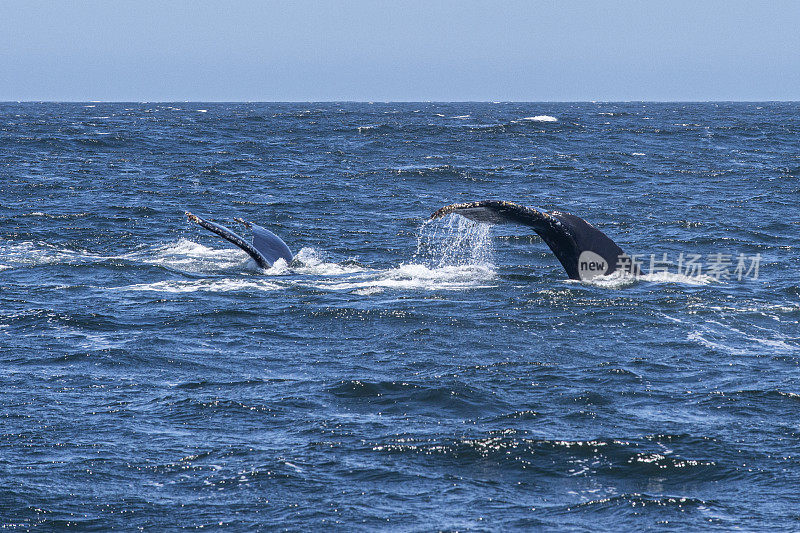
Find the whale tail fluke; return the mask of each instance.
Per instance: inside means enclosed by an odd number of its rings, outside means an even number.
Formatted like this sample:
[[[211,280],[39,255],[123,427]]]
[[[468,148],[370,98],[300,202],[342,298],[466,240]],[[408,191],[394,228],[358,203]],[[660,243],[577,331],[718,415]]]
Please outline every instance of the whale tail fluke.
[[[597,228],[579,217],[558,211],[544,212],[507,201],[488,200],[475,202],[454,204],[443,207],[431,215],[431,219],[439,218],[449,214],[458,214],[475,221],[492,224],[519,224],[531,227],[539,235],[555,254],[571,279],[587,280],[597,276],[610,274],[616,270],[628,268],[633,274],[638,274],[639,270],[617,244]]]
[[[291,262],[293,257],[289,248],[280,237],[260,226],[237,218],[236,221],[241,223],[253,231],[253,240],[252,244],[248,242],[241,236],[224,226],[201,218],[187,211],[185,213],[189,221],[194,222],[230,242],[243,250],[262,268],[268,268],[279,259],[284,259],[287,263]]]

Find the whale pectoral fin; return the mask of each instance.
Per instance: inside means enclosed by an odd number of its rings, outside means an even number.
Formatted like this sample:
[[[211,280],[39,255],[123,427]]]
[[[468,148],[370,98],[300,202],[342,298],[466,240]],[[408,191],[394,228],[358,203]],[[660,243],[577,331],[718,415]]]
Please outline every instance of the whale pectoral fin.
[[[248,242],[242,237],[224,226],[208,221],[186,211],[186,215],[189,221],[193,222],[223,238],[245,251],[261,268],[268,268],[272,266],[272,262],[254,246]]]
[[[458,214],[475,221],[493,224],[519,224],[532,227],[550,248],[572,279],[585,280],[601,275],[609,274],[617,270],[620,256],[625,255],[620,247],[601,231],[581,218],[570,214],[556,211],[545,212],[510,202],[493,200],[447,205],[431,215],[432,220],[450,214]]]

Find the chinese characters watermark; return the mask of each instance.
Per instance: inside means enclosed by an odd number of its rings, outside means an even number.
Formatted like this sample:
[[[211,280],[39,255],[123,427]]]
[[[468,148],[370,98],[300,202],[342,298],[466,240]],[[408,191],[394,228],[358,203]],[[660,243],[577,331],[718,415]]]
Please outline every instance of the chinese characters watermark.
[[[655,254],[650,254],[648,260],[647,256],[622,254],[617,258],[617,269],[638,276],[648,274],[672,273],[689,277],[699,278],[703,276],[717,280],[731,280],[758,279],[761,258],[761,254],[747,255],[743,253],[736,256],[730,254],[716,253],[709,254],[704,257],[700,254],[687,254],[681,253],[671,260],[667,253],[663,253],[660,257]],[[645,272],[645,265],[650,268]]]

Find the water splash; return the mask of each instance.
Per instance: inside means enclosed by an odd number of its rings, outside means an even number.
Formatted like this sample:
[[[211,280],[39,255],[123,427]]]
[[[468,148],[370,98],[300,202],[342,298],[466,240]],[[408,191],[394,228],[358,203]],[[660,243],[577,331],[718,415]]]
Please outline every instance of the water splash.
[[[451,266],[461,266],[474,265],[492,268],[494,264],[490,225],[472,221],[461,216],[450,215],[439,221],[427,221],[420,227],[417,237],[417,249],[414,255],[414,259],[429,267],[440,268]]]
[[[589,280],[569,280],[569,282],[580,283],[610,289],[619,289],[628,287],[633,285],[640,281],[652,283],[670,283],[695,286],[707,285],[716,281],[713,277],[705,275],[693,276],[675,273],[662,272],[635,276],[622,270],[618,270],[610,274],[596,277]]]

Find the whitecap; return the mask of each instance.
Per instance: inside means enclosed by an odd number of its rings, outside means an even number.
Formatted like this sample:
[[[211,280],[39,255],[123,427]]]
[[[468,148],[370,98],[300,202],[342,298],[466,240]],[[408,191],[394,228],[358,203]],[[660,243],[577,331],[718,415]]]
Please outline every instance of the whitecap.
[[[539,116],[525,117],[520,120],[542,122],[556,122],[559,120],[553,116],[545,115],[537,115]]]
[[[25,241],[11,244],[0,244],[0,258],[13,265],[36,266],[62,263],[71,264],[101,259],[105,259],[105,257],[90,253],[86,250],[76,250],[61,248],[42,242]]]
[[[706,285],[716,280],[712,277],[706,275],[692,276],[677,273],[663,272],[648,274],[644,274],[637,276],[622,270],[618,270],[607,275],[598,276],[588,280],[570,280],[570,282],[580,283],[610,289],[617,289],[630,286],[639,281],[654,283],[673,283],[687,285]]]
[[[607,275],[597,276],[588,280],[576,280],[570,279],[567,283],[578,283],[609,289],[619,289],[633,285],[638,280],[637,276],[621,270],[618,270]]]
[[[353,290],[353,293],[358,295],[367,296],[383,292],[383,288],[375,286]]]
[[[181,237],[179,241],[141,252],[136,252],[123,256],[130,259],[190,272],[212,272],[245,266],[250,270],[258,269],[254,262],[243,251],[233,248],[211,248]]]
[[[176,293],[209,292],[268,291],[280,290],[282,286],[267,280],[235,279],[227,279],[185,280],[168,280],[150,283],[138,284],[114,288],[111,290],[130,291]]]
[[[691,332],[687,333],[687,340],[697,343],[707,348],[738,356],[763,354],[766,350],[769,353],[797,353],[800,348],[789,343],[795,339],[784,336],[778,332],[764,328],[759,328],[760,334],[750,333],[726,324],[711,319],[703,323],[693,323]]]
[[[714,277],[706,275],[688,275],[669,272],[659,272],[639,276],[639,279],[650,282],[659,283],[675,283],[687,285],[706,285],[710,283],[719,281],[714,278]]]
[[[496,274],[493,269],[478,265],[462,266],[451,266],[440,268],[430,268],[424,265],[411,263],[401,265],[396,268],[379,271],[372,271],[336,280],[321,280],[312,284],[315,288],[338,291],[352,291],[361,295],[369,295],[378,293],[386,289],[405,290],[445,290],[452,291],[493,287]]]
[[[304,247],[295,256],[291,266],[292,272],[308,275],[333,276],[358,273],[366,270],[357,264],[341,264],[333,262],[328,262],[324,260],[324,255],[315,249],[308,247]],[[278,264],[277,261],[273,268],[274,270]],[[267,272],[272,272],[272,269]]]

